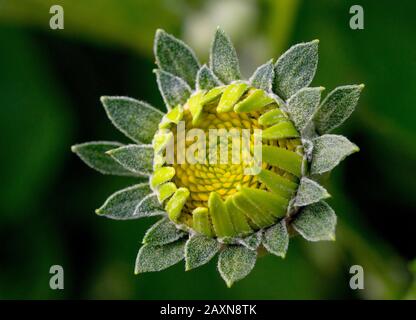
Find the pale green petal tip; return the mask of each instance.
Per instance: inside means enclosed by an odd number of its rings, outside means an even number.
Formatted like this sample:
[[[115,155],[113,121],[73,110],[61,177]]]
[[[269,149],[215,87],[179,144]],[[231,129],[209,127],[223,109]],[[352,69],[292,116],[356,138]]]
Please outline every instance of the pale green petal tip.
[[[140,274],[141,273],[137,265],[136,265],[134,269],[134,275],[136,276]]]
[[[186,259],[185,261],[185,270],[186,272],[191,270],[194,269],[190,266],[188,261]]]
[[[109,97],[110,96],[101,96],[100,99],[101,103],[104,104],[105,104]]]
[[[173,222],[178,223],[183,208],[190,194],[189,190],[186,188],[180,188],[175,191],[175,192],[166,205],[165,209],[168,214],[169,217]]]
[[[162,35],[165,34],[167,34],[165,30],[160,28],[158,28],[155,33],[155,37],[156,39]]]

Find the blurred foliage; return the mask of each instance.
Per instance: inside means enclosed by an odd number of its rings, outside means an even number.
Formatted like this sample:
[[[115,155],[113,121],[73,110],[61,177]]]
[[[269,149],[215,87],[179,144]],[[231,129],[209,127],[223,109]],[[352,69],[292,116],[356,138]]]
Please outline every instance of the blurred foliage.
[[[33,25],[48,29],[50,16],[49,10],[52,5],[62,5],[65,13],[65,28],[63,33],[74,38],[80,38],[87,42],[117,44],[150,54],[152,49],[153,36],[155,28],[164,28],[171,30],[178,26],[181,10],[185,9],[183,1],[179,1],[129,0],[118,1],[110,0],[88,0],[84,1],[52,0],[1,0],[0,5],[0,18],[4,21],[19,25]]]
[[[0,147],[3,151],[1,159],[1,177],[4,182],[0,195],[0,210],[2,217],[0,238],[2,242],[13,244],[2,248],[0,273],[1,285],[11,289],[0,291],[0,297],[7,297],[7,294],[35,295],[44,293],[43,284],[49,278],[42,270],[49,270],[50,261],[61,255],[55,245],[56,235],[45,217],[39,217],[40,213],[47,208],[46,204],[39,203],[38,199],[48,193],[54,177],[61,170],[66,150],[66,144],[70,143],[69,133],[72,120],[63,95],[51,76],[39,52],[28,37],[12,29],[1,28],[0,39],[7,39],[7,44],[0,51],[0,73],[1,99],[0,118],[1,134]],[[34,273],[38,274],[29,287],[25,289],[24,278],[29,278]],[[48,250],[41,249],[45,243],[50,243]],[[32,259],[37,262],[33,264],[26,264]],[[14,282],[20,278],[21,284]],[[31,246],[23,245],[28,242]],[[20,254],[14,252],[19,250]]]
[[[231,0],[224,1],[172,0],[0,0],[0,145],[2,152],[0,171],[2,179],[0,198],[0,298],[68,298],[181,299],[187,298],[214,299],[262,298],[266,299],[353,298],[415,298],[414,262],[408,269],[409,261],[415,258],[413,234],[416,221],[415,130],[416,45],[414,39],[416,3],[409,0],[396,4],[393,0],[380,2],[371,1]],[[128,95],[146,100],[163,110],[153,73],[152,43],[155,30],[160,27],[186,40],[206,57],[215,25],[222,25],[236,43],[245,76],[251,74],[255,66],[279,55],[293,43],[320,38],[320,60],[314,85],[327,86],[327,92],[340,84],[357,83],[367,84],[357,111],[341,130],[361,147],[361,152],[349,158],[328,181],[328,188],[333,197],[330,201],[340,216],[336,243],[307,243],[299,238],[293,240],[286,260],[269,256],[262,258],[251,275],[231,289],[226,289],[211,263],[203,268],[185,273],[181,264],[158,274],[133,275],[133,265],[143,232],[155,219],[117,222],[96,217],[93,212],[112,191],[134,183],[133,179],[102,176],[86,168],[70,151],[69,146],[73,143],[100,139],[126,141],[110,124],[99,104],[98,96],[107,94]],[[49,266],[60,263],[65,268],[65,291],[49,290]],[[349,267],[354,264],[363,265],[365,272],[365,291],[352,291],[349,287]],[[49,30],[49,9],[52,4],[61,4],[65,11],[65,30]],[[365,30],[349,29],[349,7],[354,4],[362,4],[365,14]]]

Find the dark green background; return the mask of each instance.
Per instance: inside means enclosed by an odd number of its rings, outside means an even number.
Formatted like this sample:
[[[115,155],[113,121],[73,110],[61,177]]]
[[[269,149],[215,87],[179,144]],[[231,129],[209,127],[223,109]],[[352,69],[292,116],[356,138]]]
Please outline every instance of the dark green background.
[[[212,299],[415,298],[416,292],[410,263],[415,256],[416,158],[416,42],[415,1],[321,1],[269,0],[256,1],[128,0],[0,0],[0,298],[49,299],[73,298],[170,299]],[[100,95],[126,95],[145,100],[163,110],[163,104],[157,90],[153,69],[152,42],[156,28],[161,27],[196,46],[204,61],[216,24],[222,24],[235,42],[245,75],[249,76],[256,65],[278,56],[291,45],[300,42],[320,38],[320,56],[317,76],[312,84],[325,86],[328,92],[340,84],[366,83],[357,111],[339,131],[361,147],[361,151],[347,159],[333,174],[327,186],[334,198],[329,201],[339,215],[336,243],[308,243],[299,237],[292,240],[286,260],[268,256],[260,259],[249,277],[228,290],[216,271],[214,262],[197,270],[185,273],[181,264],[157,274],[132,275],[135,257],[145,230],[155,220],[113,221],[95,216],[94,211],[114,191],[134,183],[132,179],[103,176],[85,166],[70,150],[70,144],[93,140],[127,140],[111,126],[99,102]],[[49,267],[56,264],[63,265],[65,272],[65,290],[52,291],[49,287]],[[52,4],[61,4],[65,11],[65,30],[49,30],[49,9]],[[365,290],[352,291],[349,287],[349,267],[354,264],[362,265],[365,272]],[[349,29],[349,9],[352,4],[362,4],[365,14],[365,30]]]

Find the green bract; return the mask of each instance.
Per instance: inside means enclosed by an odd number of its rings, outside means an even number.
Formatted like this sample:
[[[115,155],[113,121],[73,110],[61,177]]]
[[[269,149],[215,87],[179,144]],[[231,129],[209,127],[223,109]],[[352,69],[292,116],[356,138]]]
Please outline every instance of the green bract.
[[[208,262],[218,253],[218,270],[228,286],[248,275],[254,267],[260,247],[272,254],[284,258],[289,244],[289,234],[299,234],[309,241],[335,240],[336,214],[324,200],[330,197],[326,189],[318,183],[319,176],[330,171],[347,156],[358,151],[358,147],[342,136],[329,133],[348,118],[357,104],[363,85],[350,85],[336,88],[321,101],[322,87],[308,87],[316,71],[318,60],[318,40],[297,44],[284,53],[274,64],[272,59],[258,68],[248,80],[242,80],[237,54],[229,38],[222,30],[218,29],[213,40],[209,62],[201,66],[194,53],[186,44],[161,30],[156,31],[154,49],[158,68],[155,72],[159,88],[167,109],[166,115],[144,102],[124,97],[102,97],[101,100],[110,119],[117,128],[135,143],[127,145],[113,142],[91,142],[73,146],[72,150],[91,167],[102,173],[127,176],[148,177],[148,182],[137,184],[112,194],[96,212],[111,219],[133,219],[158,215],[163,217],[147,231],[137,257],[135,272],[161,271],[185,259],[185,270],[196,268]],[[255,172],[247,173],[246,169],[253,169],[256,158],[246,163],[216,163],[217,154],[205,154],[204,150],[216,149],[232,138],[218,142],[194,146],[179,133],[183,127],[188,134],[193,128],[206,135],[213,129],[246,133],[249,144],[247,149],[242,148],[237,155],[246,156],[261,152],[261,159]],[[193,146],[201,162],[179,162],[181,150],[189,151]],[[176,144],[177,150],[169,161],[168,149]],[[260,148],[255,144],[256,139],[260,140]]]

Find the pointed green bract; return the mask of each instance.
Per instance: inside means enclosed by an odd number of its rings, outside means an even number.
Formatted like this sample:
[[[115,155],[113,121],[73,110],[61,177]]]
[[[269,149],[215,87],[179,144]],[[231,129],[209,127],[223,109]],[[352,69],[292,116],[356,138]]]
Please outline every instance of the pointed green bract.
[[[269,111],[268,111],[261,116],[260,117],[258,121],[260,125],[265,126],[269,126],[273,125],[282,121],[287,121],[288,119],[284,114],[279,108],[275,108]]]
[[[197,90],[209,90],[215,87],[222,85],[222,83],[213,72],[211,69],[210,69],[205,65],[203,65],[198,72],[197,77]]]
[[[263,168],[257,176],[260,181],[265,184],[268,189],[277,194],[287,199],[290,199],[298,187],[297,183],[295,183],[281,176],[274,172],[264,169]]]
[[[248,88],[248,85],[244,83],[236,83],[228,86],[226,88],[223,92],[217,107],[217,112],[228,112],[232,110],[234,106]]]
[[[325,188],[320,185],[316,182],[306,177],[302,177],[299,186],[298,190],[296,195],[294,204],[299,207],[302,206],[306,206],[324,199],[330,197],[330,195]]]
[[[134,217],[140,218],[141,217],[148,217],[158,215],[162,215],[166,214],[166,213],[157,198],[157,196],[155,193],[151,193],[145,197],[140,201],[136,207],[134,214]]]
[[[199,63],[193,51],[182,41],[165,32],[164,30],[158,29],[156,32],[154,47],[154,52],[157,64],[159,68],[185,80],[191,87],[194,87],[196,77],[199,67]]]
[[[218,269],[222,277],[226,283],[229,288],[236,282],[246,277],[251,271],[254,267],[257,257],[256,251],[247,248],[243,246],[228,246],[220,253],[218,263]]]
[[[172,167],[162,167],[155,170],[151,178],[150,184],[153,188],[172,179],[174,177],[175,173],[175,169]]]
[[[118,191],[110,196],[100,208],[96,210],[96,213],[112,219],[122,220],[129,219],[140,218],[140,216],[134,214],[137,206],[147,195],[151,193],[151,189],[147,183],[144,183],[136,185]]]
[[[311,170],[311,174],[321,174],[327,172],[331,170],[335,167],[344,159],[349,155],[358,151],[360,149],[354,144],[344,137],[339,135],[325,134],[313,140],[313,144],[314,146],[312,156]]]
[[[231,196],[226,199],[225,204],[227,208],[228,212],[233,213],[230,216],[233,227],[238,237],[239,236],[244,236],[253,232],[253,231],[248,222],[246,216],[243,211],[238,208],[234,203],[232,199],[233,197]]]
[[[143,244],[160,245],[168,244],[177,240],[181,238],[186,234],[184,231],[177,229],[176,225],[167,218],[163,218],[156,223],[150,228],[147,231],[143,239]]]
[[[127,146],[123,146],[119,148],[108,151],[106,152],[121,165],[125,168],[132,172],[142,175],[150,175],[153,170],[152,162],[153,158],[153,149],[151,145],[129,145]]]
[[[107,154],[108,151],[122,146],[122,143],[103,141],[99,141],[95,142],[90,142],[74,145],[71,148],[72,152],[76,153],[79,157],[82,160],[90,167],[94,169],[103,174],[108,174],[124,176],[137,176],[137,174],[130,171],[125,168]]]
[[[297,129],[302,132],[311,120],[319,104],[322,90],[325,88],[321,87],[318,87],[316,88],[304,88],[300,90],[296,93],[288,100],[287,107],[287,111],[289,112],[291,120],[293,121]]]
[[[303,158],[298,154],[294,152],[285,149],[267,145],[262,145],[262,160],[272,165],[274,165],[295,175],[300,177],[302,173],[302,162]]]
[[[194,235],[188,239],[185,248],[185,267],[186,271],[199,267],[207,263],[216,255],[220,248],[220,243],[215,239],[211,238],[201,235]]]
[[[125,97],[109,97],[105,96],[100,98],[109,118],[116,128],[118,128],[121,132],[134,141],[140,144],[150,144],[161,120],[163,116],[162,112],[154,108],[145,102]]]
[[[289,235],[287,230],[285,221],[281,220],[280,222],[264,231],[262,244],[266,249],[269,252],[277,256],[284,258],[286,254],[288,248],[289,240]]]
[[[284,99],[290,98],[294,93],[310,84],[315,74],[318,61],[318,39],[310,42],[297,44],[293,46],[278,59],[275,65],[275,69],[274,90],[278,95]]]
[[[162,70],[155,70],[159,90],[168,109],[169,110],[174,107],[178,105],[183,105],[187,100],[191,94],[191,89],[185,81],[180,78]]]
[[[295,138],[300,136],[299,132],[298,132],[290,121],[282,121],[262,131],[262,138],[264,139],[268,139],[273,140],[285,138]]]
[[[227,237],[231,237],[235,235],[235,232],[231,220],[230,215],[224,203],[218,194],[214,192],[211,192],[209,198],[208,203],[209,211],[214,229],[216,235],[221,238]]]
[[[208,209],[203,207],[198,207],[193,210],[192,214],[193,222],[193,229],[197,232],[204,235],[209,237],[213,237],[215,235],[213,231],[212,226],[209,215]]]
[[[234,47],[231,41],[225,33],[224,31],[218,28],[215,34],[214,40],[212,44],[210,55],[210,67],[214,73],[223,83],[227,84],[233,81],[241,78],[238,58]]]
[[[178,241],[164,245],[160,246],[154,246],[150,244],[146,244],[141,247],[136,258],[135,273],[136,274],[147,272],[154,272],[163,270],[181,261],[184,257],[184,249],[186,240],[178,240]]]
[[[273,81],[274,77],[274,69],[273,60],[271,59],[266,63],[257,68],[253,74],[250,78],[249,82],[256,88],[263,90],[267,92],[271,92],[272,90]]]
[[[352,114],[359,99],[361,92],[365,85],[348,85],[335,88],[332,92],[329,93],[320,106],[314,119],[317,131],[321,134],[328,133],[339,126]]]
[[[177,223],[179,222],[179,218],[181,215],[182,209],[186,202],[190,194],[189,190],[186,188],[178,188],[172,196],[167,203],[165,208],[167,213],[169,217],[173,222]]]
[[[234,111],[237,112],[249,112],[258,111],[275,102],[275,100],[267,95],[266,92],[260,89],[256,89],[251,92],[249,92],[249,95],[244,99],[234,106]]]
[[[292,223],[293,228],[305,238],[306,240],[313,241],[335,240],[336,215],[332,208],[324,201],[320,201],[320,202],[312,204],[303,208],[303,210],[297,215]]]
[[[254,250],[258,250],[256,249],[260,246],[262,239],[262,230],[260,230],[242,239],[241,240],[240,242],[241,244],[249,249]]]
[[[176,184],[172,182],[168,182],[159,186],[158,191],[158,199],[161,203],[167,199],[175,193],[177,189]]]

